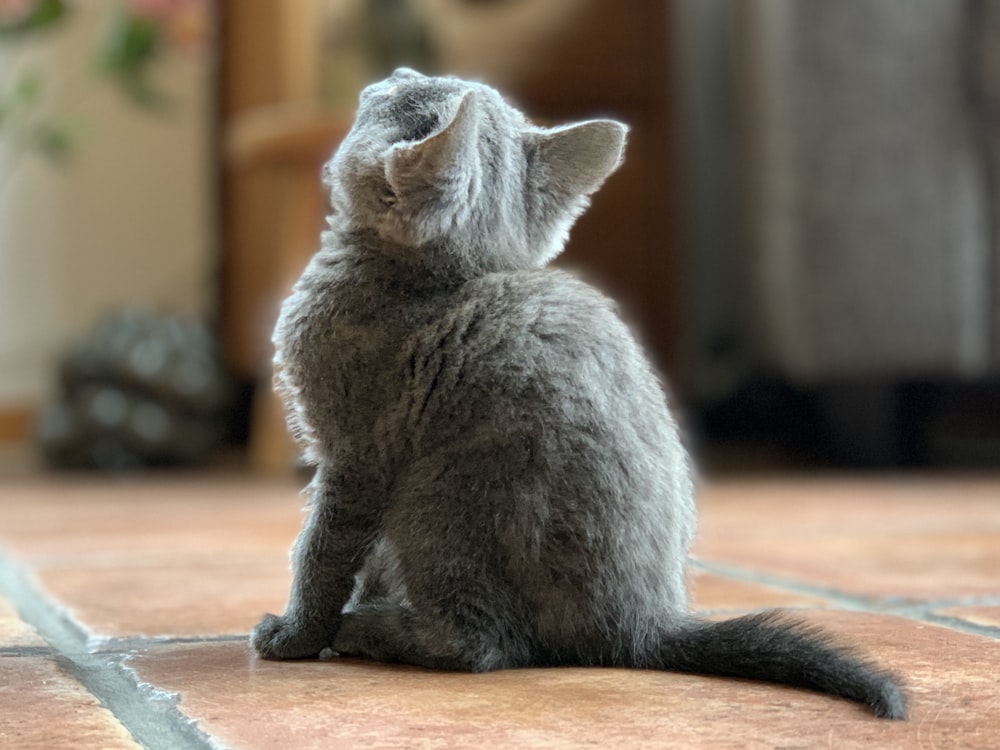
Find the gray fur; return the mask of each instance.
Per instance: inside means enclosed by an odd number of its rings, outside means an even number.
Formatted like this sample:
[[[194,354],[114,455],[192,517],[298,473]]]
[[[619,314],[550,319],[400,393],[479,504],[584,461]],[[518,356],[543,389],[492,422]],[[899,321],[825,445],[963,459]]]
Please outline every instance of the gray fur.
[[[276,378],[292,426],[317,468],[311,487],[311,514],[294,548],[294,584],[284,616],[267,615],[251,637],[257,652],[268,658],[313,657],[325,650],[440,668],[478,671],[534,665],[618,665],[729,674],[790,682],[866,701],[881,715],[902,716],[906,705],[893,679],[793,623],[766,616],[731,620],[724,630],[688,615],[684,569],[696,519],[689,462],[656,375],[608,299],[566,273],[542,267],[562,249],[569,228],[592,194],[621,162],[627,128],[613,121],[593,121],[547,130],[532,125],[489,87],[452,78],[429,78],[405,69],[364,91],[354,127],[324,171],[333,209],[322,244],[282,309],[274,337]]]

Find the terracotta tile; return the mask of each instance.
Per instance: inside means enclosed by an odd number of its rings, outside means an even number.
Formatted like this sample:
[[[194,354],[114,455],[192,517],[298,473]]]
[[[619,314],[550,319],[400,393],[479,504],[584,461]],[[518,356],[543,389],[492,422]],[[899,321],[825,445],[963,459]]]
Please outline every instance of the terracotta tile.
[[[973,606],[951,607],[938,609],[933,613],[946,617],[953,617],[977,625],[1000,629],[1000,604],[990,606]]]
[[[567,669],[455,675],[352,661],[277,663],[254,660],[243,641],[152,646],[131,659],[140,679],[181,695],[180,708],[223,745],[234,747],[605,747],[767,747],[992,748],[1000,730],[995,714],[995,675],[1000,669],[1000,641],[888,616],[812,610],[826,601],[781,587],[752,584],[698,571],[692,576],[695,606],[715,611],[791,606],[865,648],[908,677],[914,692],[914,718],[906,724],[878,722],[853,704],[775,686],[662,673]],[[38,584],[98,636],[209,636],[246,632],[263,610],[281,610],[288,588],[287,552],[302,519],[296,485],[239,478],[172,477],[161,481],[42,481],[26,479],[0,484],[0,545],[8,556],[32,568]],[[701,557],[860,596],[930,598],[952,601],[969,594],[1000,597],[1000,480],[906,480],[734,481],[708,485],[702,494]],[[0,600],[0,661],[0,746],[31,747],[132,747],[126,732],[56,662],[35,654],[46,645]],[[935,614],[998,627],[997,607],[941,607]],[[21,697],[52,705],[70,720],[38,722]]]
[[[210,567],[179,566],[167,568],[92,568],[47,570],[40,575],[41,587],[69,609],[71,615],[94,635],[115,638],[132,637],[215,636],[249,632],[263,613],[283,611],[291,580],[287,562],[283,565],[221,565]]]
[[[946,475],[885,474],[868,477],[855,475],[833,476],[807,476],[781,475],[770,478],[731,479],[708,482],[698,489],[702,525],[748,533],[766,529],[773,523],[792,523],[797,527],[832,531],[909,530],[972,530],[1000,528],[1000,510],[996,504],[1000,494],[1000,475],[989,477],[950,477]]]
[[[888,537],[874,535],[867,538],[845,535],[820,535],[808,538],[800,536],[789,539],[715,539],[701,543],[698,548],[699,557],[712,561],[720,561],[842,592],[851,595],[895,601],[931,600],[1000,594],[1000,535],[965,533],[959,534],[895,535]]]
[[[40,568],[60,565],[175,564],[186,561],[192,564],[234,563],[257,560],[260,555],[289,548],[300,525],[303,499],[291,482],[262,481],[247,477],[180,476],[163,479],[25,481],[0,484],[0,546],[10,555]]]
[[[812,693],[763,684],[666,673],[602,669],[517,670],[480,675],[442,673],[349,660],[285,662],[259,662],[240,644],[161,646],[136,655],[131,662],[141,679],[180,694],[180,709],[223,745],[250,749],[271,747],[438,748],[464,747],[523,748],[537,747],[734,748],[816,747],[941,748],[995,748],[1000,724],[996,714],[995,675],[1000,665],[1000,642],[891,617],[839,612],[813,612],[806,615],[847,640],[853,640],[906,676],[913,693],[911,721],[886,723],[870,717],[861,707]]]
[[[695,569],[689,576],[689,582],[692,608],[696,610],[755,610],[764,608],[779,607],[821,606],[827,602],[821,598],[786,590],[781,588],[739,581]]]
[[[6,492],[0,505],[0,544],[8,555],[34,567],[34,576],[40,589],[63,604],[80,625],[96,637],[159,636],[208,636],[247,632],[265,611],[282,611],[290,584],[288,552],[300,525],[303,500],[292,483],[258,482],[248,478],[231,479],[179,478],[161,482],[24,482]]]
[[[98,635],[216,635],[245,631],[262,611],[282,609],[288,586],[287,551],[300,525],[302,500],[294,482],[262,482],[244,477],[205,478],[179,476],[163,480],[89,481],[18,480],[0,487],[0,544],[9,554],[36,567],[41,585],[68,605],[78,619]],[[696,550],[699,556],[861,596],[923,599],[1000,593],[1000,482],[937,480],[849,480],[753,481],[710,483],[701,493],[703,523]],[[748,584],[719,584],[708,580],[696,594],[696,606],[704,608],[748,608],[813,604],[811,598]]]
[[[1000,594],[1000,480],[901,480],[903,481],[731,482],[707,486],[702,493],[702,524],[695,552],[702,559],[734,565],[863,597],[924,600]]]
[[[114,750],[140,747],[114,716],[71,676],[64,672],[54,660],[46,658],[21,657],[0,658],[0,747],[22,750],[52,750],[56,748],[72,748],[76,750]]]
[[[215,636],[248,633],[264,612],[283,612],[292,577],[286,560],[268,565],[197,566],[88,568],[46,570],[39,575],[40,587],[60,602],[77,622],[98,638]]]

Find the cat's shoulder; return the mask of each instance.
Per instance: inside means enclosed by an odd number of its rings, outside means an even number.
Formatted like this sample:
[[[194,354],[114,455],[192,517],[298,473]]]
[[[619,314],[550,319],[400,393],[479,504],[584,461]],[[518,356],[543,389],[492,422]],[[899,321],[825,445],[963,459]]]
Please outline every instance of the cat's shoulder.
[[[552,267],[508,272],[492,273],[476,279],[466,285],[463,290],[464,295],[471,301],[481,300],[534,312],[544,310],[551,312],[567,309],[578,311],[590,310],[601,313],[614,312],[616,308],[615,303],[595,287],[566,271]]]
[[[619,315],[615,303],[594,287],[569,273],[554,269],[531,270],[489,274],[469,282],[455,295],[451,297],[431,324],[419,331],[414,342],[421,349],[437,351],[451,350],[462,358],[489,353],[491,358],[511,358],[535,355],[546,356],[575,351],[582,355],[634,347],[633,337]]]
[[[609,326],[619,333],[622,324],[615,302],[593,286],[570,273],[559,269],[544,268],[517,272],[491,274],[478,279],[466,289],[467,298],[473,305],[493,310],[512,326],[530,325],[531,329],[539,332],[551,327],[553,331],[570,329],[578,331],[582,328],[598,329]]]

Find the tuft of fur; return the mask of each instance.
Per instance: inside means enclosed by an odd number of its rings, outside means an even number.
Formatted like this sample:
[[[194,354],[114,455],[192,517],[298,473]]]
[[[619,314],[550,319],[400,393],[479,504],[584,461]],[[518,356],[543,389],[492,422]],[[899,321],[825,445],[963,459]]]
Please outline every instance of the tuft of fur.
[[[276,383],[294,431],[317,470],[309,489],[311,511],[293,549],[294,583],[284,615],[266,615],[251,637],[263,658],[329,657],[335,652],[446,669],[477,671],[534,665],[613,665],[677,670],[776,681],[865,702],[878,716],[905,717],[905,701],[897,680],[813,630],[768,613],[717,623],[694,620],[688,612],[684,570],[696,520],[691,470],[659,380],[609,299],[567,273],[543,267],[561,250],[571,224],[622,159],[627,128],[616,121],[595,120],[554,128],[537,128],[486,85],[402,70],[363,91],[354,126],[323,172],[333,208],[322,244],[282,307],[274,335]]]

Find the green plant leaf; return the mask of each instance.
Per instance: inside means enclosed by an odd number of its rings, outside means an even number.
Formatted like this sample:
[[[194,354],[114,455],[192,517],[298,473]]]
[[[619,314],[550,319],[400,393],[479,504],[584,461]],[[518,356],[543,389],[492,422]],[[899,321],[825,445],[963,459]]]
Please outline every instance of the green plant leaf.
[[[148,109],[164,109],[169,103],[167,98],[150,83],[150,68],[159,57],[163,46],[162,32],[156,22],[131,14],[123,4],[111,21],[97,60],[99,70],[112,79],[133,104]]]
[[[43,87],[43,79],[40,71],[29,69],[22,72],[16,81],[11,94],[11,98],[16,106],[28,106],[38,100]]]
[[[27,69],[19,72],[17,76],[4,91],[0,91],[0,128],[4,123],[16,120],[19,116],[23,116],[25,112],[30,111],[41,95],[43,87],[43,77],[39,71],[32,69]]]
[[[33,145],[40,153],[51,161],[61,165],[66,163],[75,153],[84,136],[83,129],[80,124],[71,120],[61,119],[41,123],[36,126],[32,139]]]
[[[161,43],[160,29],[151,21],[132,15],[124,8],[112,20],[99,56],[99,65],[106,72],[120,74],[133,73],[143,68],[159,54]]]
[[[0,40],[50,29],[63,19],[69,10],[66,0],[37,0],[30,13],[17,21],[8,24],[0,23]]]

